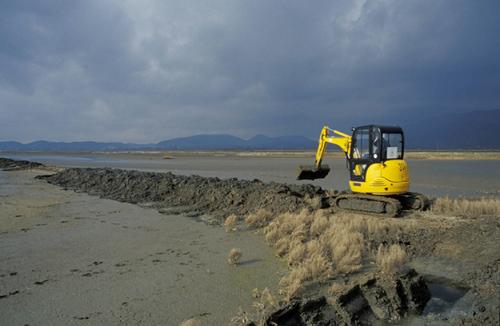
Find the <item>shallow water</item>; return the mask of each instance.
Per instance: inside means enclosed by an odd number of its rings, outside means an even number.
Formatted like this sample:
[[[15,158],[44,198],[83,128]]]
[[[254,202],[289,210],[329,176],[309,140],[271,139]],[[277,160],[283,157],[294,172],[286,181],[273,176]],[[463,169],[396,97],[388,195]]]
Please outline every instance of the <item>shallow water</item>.
[[[336,189],[340,190],[348,188],[348,173],[344,159],[327,159],[332,171],[325,179],[313,181],[296,181],[297,166],[311,163],[310,158],[240,157],[181,157],[167,160],[159,158],[143,158],[132,155],[128,158],[89,154],[80,156],[60,154],[22,154],[5,155],[10,158],[31,160],[53,165],[68,167],[107,167],[165,172],[170,171],[177,174],[189,175],[194,174],[213,177],[228,178],[259,179],[267,182],[271,181],[302,184],[311,183],[327,189]],[[466,160],[408,160],[411,177],[411,191],[421,192],[431,196],[449,196],[453,197],[464,196],[472,197],[485,196],[491,196],[500,197],[500,162],[496,161]]]
[[[431,293],[431,299],[427,304],[423,312],[424,316],[431,314],[442,313],[450,311],[454,306],[456,302],[460,299],[466,294],[466,290],[441,283],[433,282],[428,282],[427,285]]]

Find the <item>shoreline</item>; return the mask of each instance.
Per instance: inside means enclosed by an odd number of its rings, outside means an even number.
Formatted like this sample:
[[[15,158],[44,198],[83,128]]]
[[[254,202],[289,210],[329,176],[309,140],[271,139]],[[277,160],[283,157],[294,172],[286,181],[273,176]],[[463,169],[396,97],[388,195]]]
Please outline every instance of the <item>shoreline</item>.
[[[63,156],[76,157],[81,156],[114,157],[121,158],[134,157],[146,159],[156,159],[160,158],[171,159],[178,157],[213,157],[270,158],[314,158],[315,154],[315,150],[208,150],[171,150],[159,151],[76,151],[72,152],[48,151],[0,151],[0,156],[17,155],[48,156]],[[416,160],[500,160],[500,150],[438,150],[434,151],[428,150],[424,151],[420,150],[406,150],[405,155],[405,159]],[[325,158],[344,158],[344,154],[334,149],[329,152],[325,153]]]

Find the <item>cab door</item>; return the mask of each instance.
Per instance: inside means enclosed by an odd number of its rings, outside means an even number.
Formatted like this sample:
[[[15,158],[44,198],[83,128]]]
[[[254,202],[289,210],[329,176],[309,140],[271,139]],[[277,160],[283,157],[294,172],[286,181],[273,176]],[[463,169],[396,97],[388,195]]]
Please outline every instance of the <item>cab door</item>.
[[[374,163],[380,162],[381,147],[380,132],[379,128],[374,126],[367,126],[365,127],[360,127],[355,129],[353,133],[349,163],[350,176],[352,181],[365,182],[366,172],[369,166]]]

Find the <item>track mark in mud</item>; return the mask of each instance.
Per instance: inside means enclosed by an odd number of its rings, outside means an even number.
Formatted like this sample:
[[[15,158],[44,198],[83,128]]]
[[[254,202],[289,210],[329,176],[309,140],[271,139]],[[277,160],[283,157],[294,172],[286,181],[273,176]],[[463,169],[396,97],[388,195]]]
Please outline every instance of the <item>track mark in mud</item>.
[[[90,318],[94,317],[98,316],[102,314],[102,312],[95,312],[87,315],[74,316],[72,317],[73,319],[82,321],[92,319]]]
[[[15,290],[4,294],[0,294],[0,299],[4,299],[9,297],[12,296],[13,296],[20,293],[20,291],[19,290]]]
[[[101,274],[105,273],[105,270],[99,270],[97,271],[90,271],[83,274],[82,273],[82,277],[90,277]]]
[[[42,285],[49,281],[48,279],[43,279],[45,280],[35,281],[34,284],[37,285]]]

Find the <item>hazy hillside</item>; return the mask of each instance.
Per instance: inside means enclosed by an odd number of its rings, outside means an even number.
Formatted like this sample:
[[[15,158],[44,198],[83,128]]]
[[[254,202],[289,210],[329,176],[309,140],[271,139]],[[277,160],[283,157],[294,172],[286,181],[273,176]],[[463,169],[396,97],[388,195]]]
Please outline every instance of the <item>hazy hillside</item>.
[[[162,141],[156,144],[105,143],[95,142],[58,142],[38,141],[26,144],[10,141],[0,142],[0,151],[111,151],[134,150],[221,150],[249,149],[251,150],[264,149],[307,149],[316,147],[316,142],[305,137],[299,136],[292,136],[270,137],[260,135],[247,140],[231,135],[194,135],[196,136],[178,138]]]
[[[211,134],[169,139],[155,144],[139,144],[112,142],[60,142],[38,141],[26,144],[13,141],[0,142],[0,151],[112,151],[135,150],[236,150],[288,150],[315,149],[318,141],[302,136],[288,136],[270,137],[262,135],[258,135],[246,140],[235,136],[224,134]],[[450,150],[459,149],[500,149],[500,110],[492,110],[446,115],[439,115],[428,117],[421,117],[423,119],[400,124],[405,129],[406,138],[406,148],[412,149]]]

